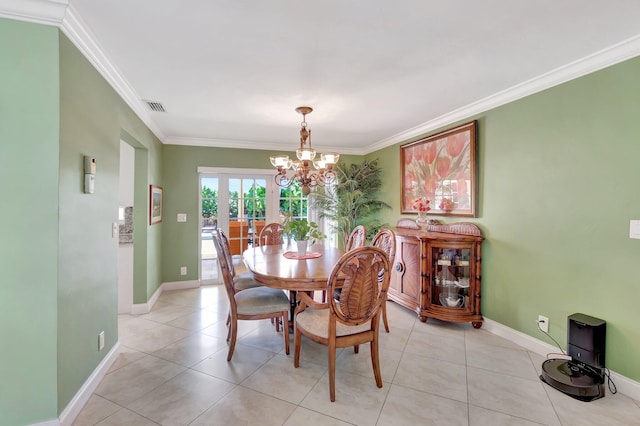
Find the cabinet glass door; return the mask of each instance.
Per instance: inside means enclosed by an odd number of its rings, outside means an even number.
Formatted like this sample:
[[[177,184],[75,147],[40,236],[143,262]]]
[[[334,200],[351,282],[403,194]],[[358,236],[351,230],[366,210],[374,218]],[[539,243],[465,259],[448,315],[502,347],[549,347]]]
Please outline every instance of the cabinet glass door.
[[[440,306],[453,309],[469,308],[470,265],[471,249],[467,248],[432,247],[431,257],[432,261],[431,292],[431,306]]]

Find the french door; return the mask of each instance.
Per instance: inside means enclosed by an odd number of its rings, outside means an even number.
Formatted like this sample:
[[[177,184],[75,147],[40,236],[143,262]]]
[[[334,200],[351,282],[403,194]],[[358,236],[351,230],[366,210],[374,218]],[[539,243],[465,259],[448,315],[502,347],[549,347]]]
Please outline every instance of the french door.
[[[217,229],[223,230],[229,239],[232,255],[240,255],[250,245],[266,223],[281,221],[279,203],[280,192],[273,179],[274,171],[267,170],[225,169],[200,167],[198,170],[200,177],[200,267],[199,276],[201,281],[219,282],[217,258],[212,240],[213,232]]]

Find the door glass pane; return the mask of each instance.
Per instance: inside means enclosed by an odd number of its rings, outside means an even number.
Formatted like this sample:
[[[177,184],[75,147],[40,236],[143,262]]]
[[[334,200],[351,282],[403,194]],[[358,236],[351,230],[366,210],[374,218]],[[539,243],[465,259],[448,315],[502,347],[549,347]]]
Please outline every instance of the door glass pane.
[[[266,222],[266,179],[243,179],[243,196],[244,216],[247,220],[249,227],[248,232],[249,236],[248,240],[248,244],[252,244],[255,237],[259,235]]]
[[[231,253],[235,255],[241,254],[253,241],[254,235],[259,234],[266,222],[266,180],[263,178],[229,178],[229,238]]]
[[[201,178],[201,197],[202,201],[201,210],[201,265],[200,267],[202,280],[216,280],[218,277],[218,269],[216,252],[212,241],[213,231],[217,229],[218,215],[218,197],[219,183],[218,178]]]

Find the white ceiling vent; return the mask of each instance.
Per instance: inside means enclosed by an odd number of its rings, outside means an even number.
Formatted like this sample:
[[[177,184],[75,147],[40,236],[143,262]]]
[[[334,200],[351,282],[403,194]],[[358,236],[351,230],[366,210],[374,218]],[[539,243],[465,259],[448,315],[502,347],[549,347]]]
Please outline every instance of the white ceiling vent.
[[[164,107],[160,102],[154,101],[143,100],[152,111],[157,112],[166,112],[165,108]]]

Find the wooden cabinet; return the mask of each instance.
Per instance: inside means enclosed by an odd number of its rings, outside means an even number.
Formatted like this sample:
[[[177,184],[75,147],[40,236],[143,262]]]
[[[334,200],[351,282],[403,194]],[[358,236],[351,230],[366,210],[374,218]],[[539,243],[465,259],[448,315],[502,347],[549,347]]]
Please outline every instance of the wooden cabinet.
[[[470,223],[441,224],[432,220],[426,230],[419,230],[412,220],[403,219],[398,222],[396,229],[396,255],[393,267],[388,295],[391,300],[416,312],[422,322],[426,321],[429,317],[446,321],[469,322],[476,328],[480,328],[483,320],[480,310],[481,284],[481,252],[483,237],[479,227]]]

